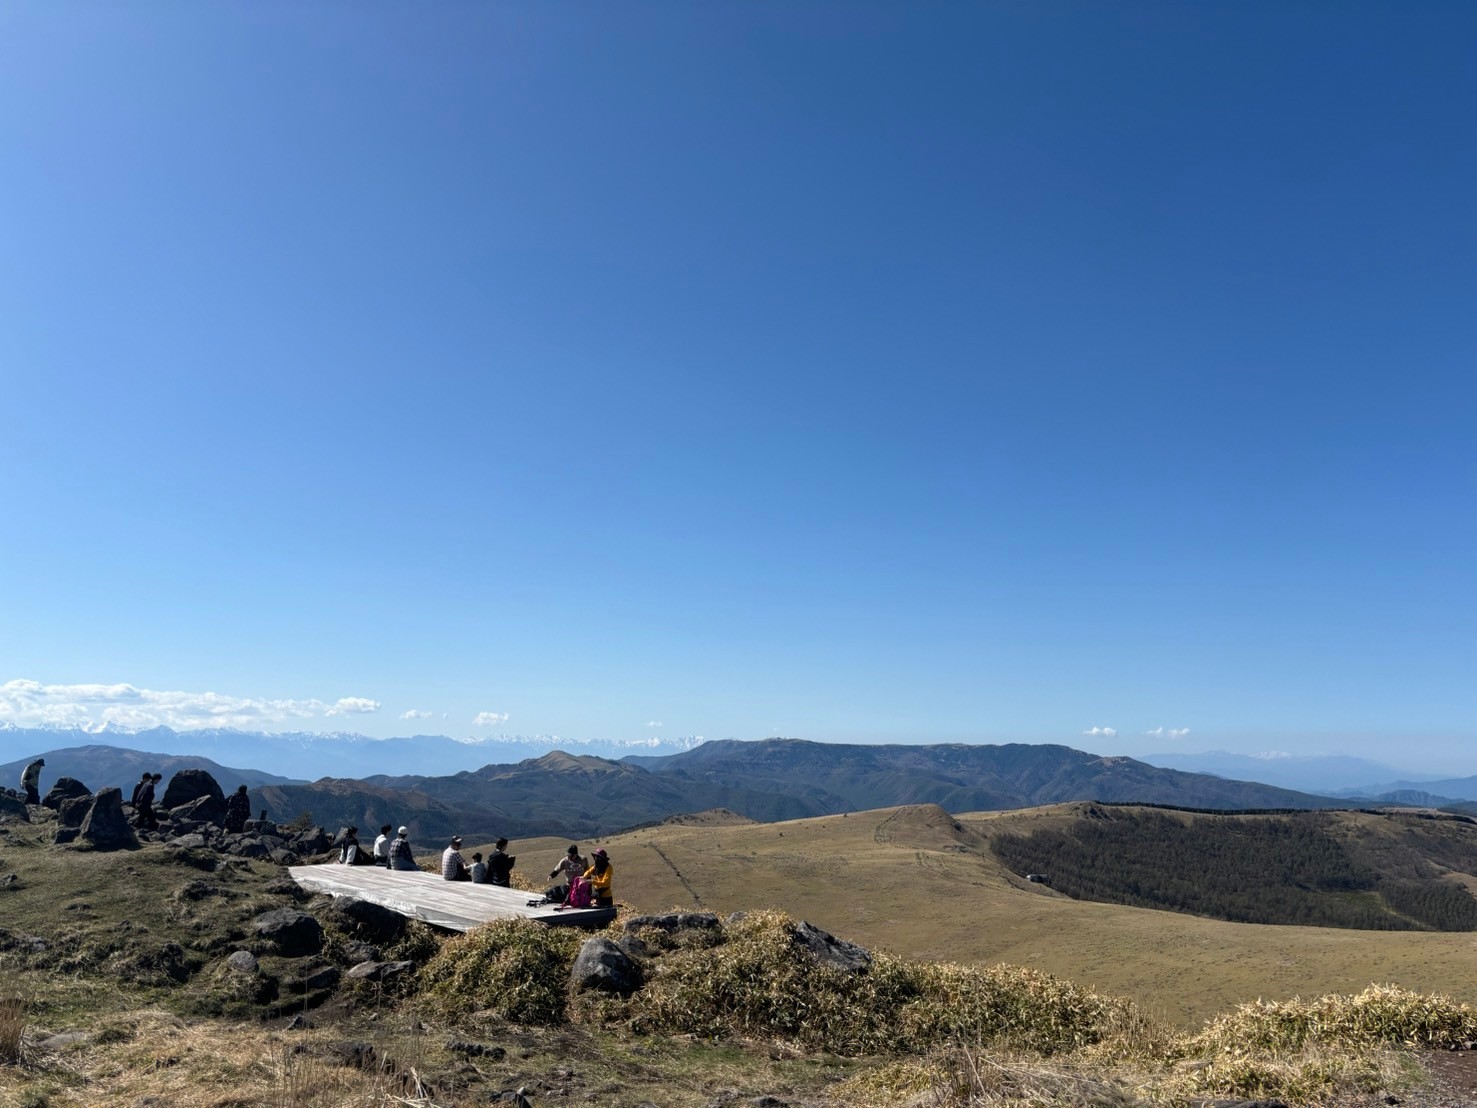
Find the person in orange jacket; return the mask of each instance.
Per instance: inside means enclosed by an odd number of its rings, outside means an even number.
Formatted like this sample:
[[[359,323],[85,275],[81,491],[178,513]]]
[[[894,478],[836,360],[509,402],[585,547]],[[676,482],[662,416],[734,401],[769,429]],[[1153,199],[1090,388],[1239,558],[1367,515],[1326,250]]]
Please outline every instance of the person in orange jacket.
[[[582,876],[591,884],[595,906],[602,907],[613,906],[612,882],[613,868],[609,861],[607,853],[602,847],[594,850],[592,864]]]

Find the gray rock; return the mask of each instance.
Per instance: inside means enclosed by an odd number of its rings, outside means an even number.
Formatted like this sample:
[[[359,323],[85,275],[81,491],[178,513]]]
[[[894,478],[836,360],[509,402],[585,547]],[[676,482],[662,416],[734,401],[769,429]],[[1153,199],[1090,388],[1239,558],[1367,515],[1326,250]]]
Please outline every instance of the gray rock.
[[[35,1044],[39,1049],[46,1051],[57,1051],[79,1042],[85,1042],[88,1038],[88,1033],[74,1031],[59,1033],[48,1037]]]
[[[275,835],[279,834],[276,824],[269,820],[259,820],[247,820],[244,826],[244,832],[252,834],[266,834]]]
[[[367,961],[357,965],[348,971],[347,977],[352,980],[381,981],[387,980],[413,969],[415,964],[410,961],[385,962]]]
[[[138,847],[138,841],[123,812],[120,790],[114,786],[98,790],[83,820],[77,837],[100,850]]]
[[[286,1026],[286,1030],[292,1031],[305,1030],[311,1030],[317,1026],[299,1011]]]
[[[845,973],[856,974],[866,972],[873,962],[871,953],[858,945],[839,939],[805,921],[800,921],[795,928],[794,942],[818,963]]]
[[[404,933],[407,921],[403,915],[386,907],[353,897],[336,897],[325,913],[327,922],[354,938],[373,943],[393,943]]]
[[[301,855],[307,856],[321,854],[329,850],[333,843],[322,826],[303,832],[292,838],[291,843],[292,848]]]
[[[211,774],[202,769],[185,769],[176,772],[171,778],[158,807],[172,812],[203,798],[212,799],[219,803],[220,819],[224,817],[225,799],[222,789]],[[216,818],[203,815],[191,815],[187,818]]]
[[[62,800],[57,808],[59,827],[74,830],[79,830],[93,799],[90,794],[83,797],[69,798]]]
[[[235,972],[245,974],[254,974],[259,970],[258,959],[248,951],[239,950],[232,953],[226,960],[227,967]]]
[[[582,990],[595,989],[627,996],[641,985],[640,967],[615,943],[603,937],[595,937],[584,941],[571,972],[571,980],[575,988]]]
[[[341,971],[335,966],[330,965],[320,967],[298,979],[298,986],[305,991],[312,991],[334,987],[338,983],[341,977]]]
[[[355,940],[349,940],[343,944],[342,949],[345,962],[351,966],[368,961],[379,961],[383,958],[381,951],[378,947],[366,942]]]
[[[265,913],[252,921],[252,928],[261,938],[275,946],[280,953],[289,957],[318,953],[322,949],[323,937],[322,927],[314,917],[292,908],[282,908]]]
[[[258,838],[244,838],[226,849],[228,853],[241,857],[255,859],[270,858],[271,850],[267,845]]]
[[[57,779],[53,786],[41,800],[42,805],[53,810],[58,810],[62,801],[72,799],[90,798],[91,792],[83,783],[71,777],[64,776]]]
[[[11,795],[2,795],[0,799],[0,818],[14,819],[20,821],[29,821],[29,813],[24,801]]]
[[[301,861],[300,856],[291,850],[278,847],[269,850],[269,856],[272,861],[279,866],[288,867],[299,865]]]
[[[206,849],[208,844],[205,836],[197,833],[191,833],[178,836],[168,843],[171,848],[184,849]]]
[[[697,929],[718,931],[723,925],[715,912],[674,912],[669,913],[632,917],[623,922],[623,928],[628,934],[648,927],[671,933],[682,930]]]

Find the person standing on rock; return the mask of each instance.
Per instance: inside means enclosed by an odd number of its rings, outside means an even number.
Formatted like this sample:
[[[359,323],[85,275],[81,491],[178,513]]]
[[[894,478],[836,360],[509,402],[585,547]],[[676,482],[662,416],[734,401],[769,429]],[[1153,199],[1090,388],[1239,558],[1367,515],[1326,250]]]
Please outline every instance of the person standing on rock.
[[[21,787],[25,794],[25,804],[30,805],[39,805],[40,799],[38,788],[41,769],[45,766],[45,758],[38,758],[24,768],[21,778]]]
[[[136,812],[138,808],[140,794],[145,785],[149,783],[151,779],[151,774],[146,771],[141,776],[140,780],[133,788],[129,804]]]
[[[224,821],[224,829],[227,833],[238,834],[244,832],[244,824],[250,817],[250,804],[247,785],[243,784],[227,799]]]
[[[147,782],[141,782],[138,790],[135,820],[135,826],[140,829],[157,830],[158,820],[153,808],[157,785],[162,779],[162,774],[151,774]]]
[[[407,838],[408,828],[402,825],[398,830],[397,837],[389,844],[388,853],[388,862],[390,870],[403,871],[417,871],[417,867]]]

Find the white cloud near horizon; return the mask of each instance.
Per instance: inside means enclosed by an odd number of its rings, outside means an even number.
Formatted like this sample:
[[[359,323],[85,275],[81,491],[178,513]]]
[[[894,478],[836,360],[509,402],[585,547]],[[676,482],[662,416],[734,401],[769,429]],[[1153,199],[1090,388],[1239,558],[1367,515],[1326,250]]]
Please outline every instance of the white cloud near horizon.
[[[488,711],[481,711],[474,718],[472,722],[474,727],[494,727],[505,723],[510,718],[508,713],[500,713]]]
[[[649,728],[658,728],[663,726],[662,721],[648,721],[646,725]]]
[[[1177,739],[1187,737],[1190,733],[1190,728],[1166,728],[1161,725],[1153,729],[1142,732],[1143,735],[1153,737],[1163,737],[1171,739]]]
[[[407,721],[431,718],[435,715],[434,711],[417,709],[409,709],[401,714],[399,718],[403,721]]]
[[[164,691],[140,688],[127,684],[98,684],[48,685],[20,678],[0,685],[0,719],[20,727],[74,727],[85,730],[100,730],[109,726],[141,730],[164,725],[176,730],[215,728],[262,729],[270,725],[378,712],[381,703],[364,697],[345,697],[332,701],[240,697],[211,692]]]
[[[1081,733],[1086,736],[1092,736],[1113,737],[1117,735],[1117,729],[1110,727],[1104,727],[1094,726]]]

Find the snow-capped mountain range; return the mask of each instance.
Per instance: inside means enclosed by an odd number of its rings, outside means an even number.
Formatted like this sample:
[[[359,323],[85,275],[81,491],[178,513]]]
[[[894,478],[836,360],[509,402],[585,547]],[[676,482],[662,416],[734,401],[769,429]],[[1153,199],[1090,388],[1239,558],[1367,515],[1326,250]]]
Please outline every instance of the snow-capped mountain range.
[[[200,755],[226,765],[268,767],[272,773],[295,780],[315,780],[324,776],[361,778],[379,774],[441,776],[474,770],[490,764],[512,764],[557,750],[617,760],[631,754],[658,755],[679,753],[703,744],[703,736],[622,740],[584,740],[555,735],[510,735],[460,739],[442,735],[424,735],[379,739],[352,732],[303,732],[271,733],[221,729],[178,731],[163,726],[135,731],[110,725],[102,728],[49,727],[23,728],[0,720],[0,763],[64,747],[93,745],[103,740],[116,747],[169,754]]]

